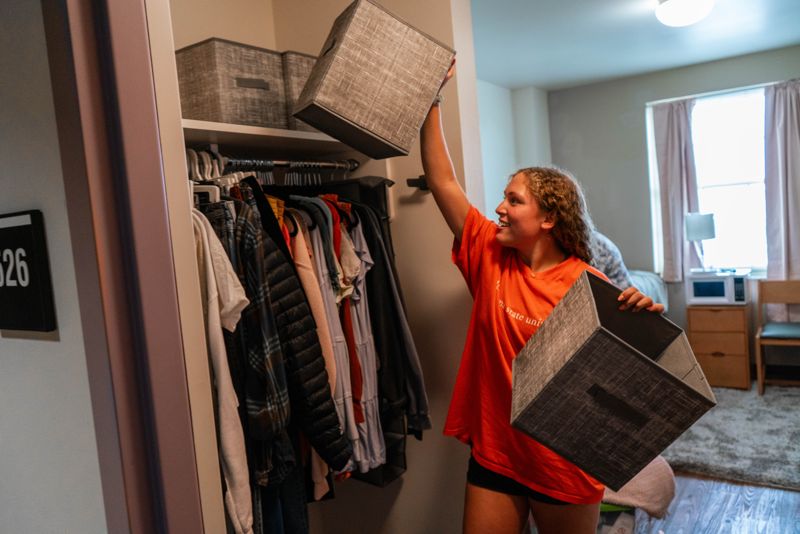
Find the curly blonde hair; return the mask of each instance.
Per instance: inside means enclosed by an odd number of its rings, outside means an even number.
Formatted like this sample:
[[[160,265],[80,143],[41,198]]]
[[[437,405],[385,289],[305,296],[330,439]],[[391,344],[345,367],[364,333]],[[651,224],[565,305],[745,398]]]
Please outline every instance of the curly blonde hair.
[[[554,223],[551,233],[560,248],[569,255],[575,256],[587,263],[591,263],[592,255],[590,244],[593,227],[581,186],[569,172],[553,167],[531,167],[521,169],[513,175],[522,174],[526,177],[528,189],[536,200],[540,208],[547,214],[551,216]]]

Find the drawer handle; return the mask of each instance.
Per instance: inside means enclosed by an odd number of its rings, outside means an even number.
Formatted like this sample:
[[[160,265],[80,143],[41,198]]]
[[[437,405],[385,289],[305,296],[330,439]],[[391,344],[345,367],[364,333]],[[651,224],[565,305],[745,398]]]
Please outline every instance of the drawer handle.
[[[712,356],[717,357],[724,357],[726,353],[718,351],[715,351],[711,353]]]
[[[269,83],[265,80],[257,78],[251,78],[235,77],[236,87],[266,90],[270,89]]]

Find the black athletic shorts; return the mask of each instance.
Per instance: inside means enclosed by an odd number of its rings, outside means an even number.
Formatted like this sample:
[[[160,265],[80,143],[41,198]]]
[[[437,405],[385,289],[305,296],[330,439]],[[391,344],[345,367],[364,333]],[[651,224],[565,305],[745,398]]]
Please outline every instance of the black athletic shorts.
[[[533,490],[508,477],[501,475],[482,466],[471,456],[469,462],[467,477],[469,483],[482,488],[510,495],[521,496],[540,502],[548,504],[561,505],[568,505],[569,503],[559,500]]]

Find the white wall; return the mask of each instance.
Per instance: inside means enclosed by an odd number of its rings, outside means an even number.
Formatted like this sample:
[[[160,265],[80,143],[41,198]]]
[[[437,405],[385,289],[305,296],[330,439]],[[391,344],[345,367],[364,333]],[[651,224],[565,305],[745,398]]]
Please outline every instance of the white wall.
[[[590,209],[598,227],[618,244],[629,267],[649,270],[653,268],[650,206],[645,121],[645,105],[652,101],[793,78],[800,76],[800,45],[777,50],[558,91],[549,93],[549,103],[553,162],[573,172],[585,187]]]
[[[106,530],[99,466],[66,207],[40,3],[23,0],[4,0],[0,5],[0,69],[4,74],[0,90],[0,157],[0,213],[31,209],[40,209],[44,216],[58,327],[56,335],[36,336],[0,331],[0,532],[32,532],[99,533]]]
[[[485,202],[485,214],[492,218],[495,208],[502,198],[502,193],[508,181],[508,177],[518,168],[517,157],[515,146],[515,129],[514,112],[512,104],[512,90],[478,79],[478,97],[484,182]]]
[[[483,158],[484,189],[486,212],[491,215],[499,202],[510,175],[520,168],[551,165],[550,129],[547,92],[534,87],[521,88],[512,90],[483,81],[478,80],[478,99],[480,122],[481,149]]]
[[[512,91],[512,102],[514,114],[515,140],[515,147],[517,158],[517,168],[536,166],[546,166],[552,164],[550,130],[548,104],[548,92],[534,87],[519,88]]]

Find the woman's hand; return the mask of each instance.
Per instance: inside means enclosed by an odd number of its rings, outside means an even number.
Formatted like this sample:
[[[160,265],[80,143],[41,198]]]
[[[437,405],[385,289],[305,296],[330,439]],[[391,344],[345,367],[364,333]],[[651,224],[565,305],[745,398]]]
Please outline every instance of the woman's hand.
[[[623,291],[618,298],[621,303],[619,310],[625,310],[632,309],[633,312],[638,312],[642,310],[646,310],[652,312],[660,313],[664,311],[664,305],[659,303],[655,303],[652,298],[642,293],[635,287],[631,286]]]
[[[449,80],[454,77],[456,70],[456,60],[455,56],[452,60],[451,65],[440,87],[439,93]]]

